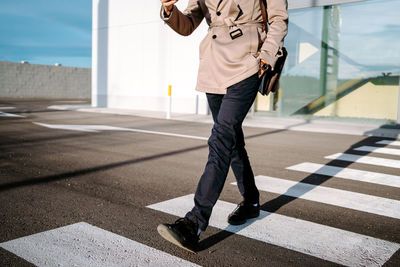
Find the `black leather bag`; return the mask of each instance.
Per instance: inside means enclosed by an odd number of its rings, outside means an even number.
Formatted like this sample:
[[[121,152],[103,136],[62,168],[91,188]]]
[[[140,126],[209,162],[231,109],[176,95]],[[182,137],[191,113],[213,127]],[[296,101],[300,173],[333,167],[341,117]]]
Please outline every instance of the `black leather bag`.
[[[279,50],[278,59],[275,65],[274,69],[269,68],[266,70],[264,72],[260,79],[259,91],[262,95],[268,95],[270,92],[275,93],[277,90],[278,85],[280,76],[288,54],[286,49],[284,46],[280,52]],[[268,25],[265,0],[260,0],[260,5],[266,33],[268,32]]]
[[[269,68],[266,70],[260,78],[259,91],[262,95],[268,95],[270,92],[275,93],[277,90],[278,85],[280,76],[287,56],[287,52],[285,48],[283,46],[281,54],[282,52],[282,54],[278,59],[275,65],[274,71]]]

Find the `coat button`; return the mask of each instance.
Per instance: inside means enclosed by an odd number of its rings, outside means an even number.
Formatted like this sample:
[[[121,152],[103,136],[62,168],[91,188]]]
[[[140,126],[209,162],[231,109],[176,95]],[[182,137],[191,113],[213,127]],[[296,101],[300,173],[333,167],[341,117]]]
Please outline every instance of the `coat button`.
[[[213,35],[212,38],[215,39],[218,37],[215,35]]]
[[[222,14],[220,13],[222,12],[218,11],[216,12],[217,16],[220,16]]]

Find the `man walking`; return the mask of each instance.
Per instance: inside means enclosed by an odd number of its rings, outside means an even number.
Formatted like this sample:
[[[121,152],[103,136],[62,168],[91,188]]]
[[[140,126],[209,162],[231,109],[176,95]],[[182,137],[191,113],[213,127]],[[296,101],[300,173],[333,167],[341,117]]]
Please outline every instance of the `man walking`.
[[[157,229],[161,236],[167,240],[183,248],[193,251],[198,243],[200,232],[206,230],[212,210],[222,191],[230,166],[234,172],[243,200],[227,218],[228,222],[233,225],[244,224],[248,219],[258,217],[260,212],[259,193],[254,180],[254,176],[246,150],[242,128],[243,121],[254,101],[258,91],[259,76],[268,68],[273,69],[277,60],[282,54],[283,41],[287,33],[288,17],[286,0],[257,0],[190,0],[186,9],[182,12],[175,7],[176,0],[162,0],[161,17],[173,30],[182,35],[190,35],[205,18],[210,30],[200,45],[200,63],[196,90],[206,93],[209,106],[211,110],[214,122],[211,136],[208,140],[209,154],[205,169],[200,179],[194,198],[194,208],[183,217],[171,224],[160,224]],[[264,30],[261,8],[261,1],[265,2],[267,10],[269,27],[268,35]]]

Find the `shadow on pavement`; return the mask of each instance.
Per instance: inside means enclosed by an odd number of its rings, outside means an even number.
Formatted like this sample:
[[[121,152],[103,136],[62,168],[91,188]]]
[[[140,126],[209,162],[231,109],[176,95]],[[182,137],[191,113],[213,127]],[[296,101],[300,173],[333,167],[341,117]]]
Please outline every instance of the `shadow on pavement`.
[[[195,150],[200,149],[207,147],[206,145],[202,145],[189,148],[177,150],[136,159],[118,162],[95,167],[78,170],[64,173],[60,174],[51,175],[37,178],[31,178],[26,180],[14,182],[9,183],[0,185],[0,192],[9,190],[18,187],[34,185],[53,182],[65,179],[76,178],[80,176],[96,172],[108,170],[114,168],[121,167],[127,165],[135,164],[164,157],[170,156]]]

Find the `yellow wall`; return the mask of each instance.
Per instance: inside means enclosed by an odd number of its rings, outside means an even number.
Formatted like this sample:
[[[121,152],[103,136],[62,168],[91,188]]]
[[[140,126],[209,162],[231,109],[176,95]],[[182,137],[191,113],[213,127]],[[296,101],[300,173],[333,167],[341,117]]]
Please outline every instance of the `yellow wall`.
[[[399,85],[394,86],[376,85],[370,82],[369,82],[361,87],[322,109],[314,114],[316,116],[334,116],[343,117],[362,118],[385,119],[397,120],[399,92]]]

